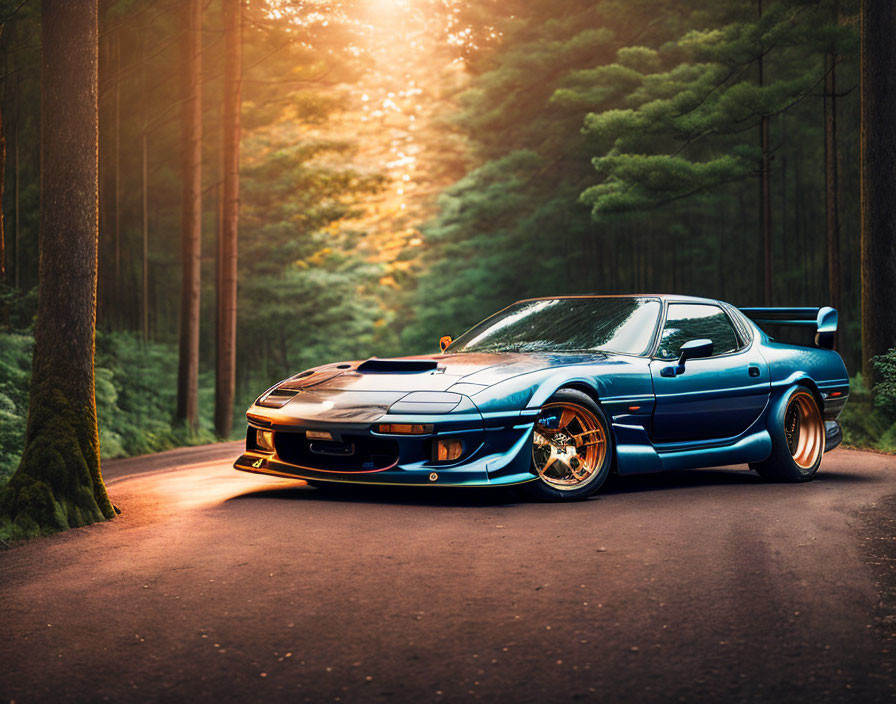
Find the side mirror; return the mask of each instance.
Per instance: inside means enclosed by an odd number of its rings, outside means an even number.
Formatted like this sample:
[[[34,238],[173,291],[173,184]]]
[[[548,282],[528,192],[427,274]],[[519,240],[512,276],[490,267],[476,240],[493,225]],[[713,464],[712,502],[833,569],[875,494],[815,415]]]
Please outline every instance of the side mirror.
[[[685,362],[689,359],[703,358],[711,356],[713,352],[713,342],[708,339],[699,339],[689,341],[681,346],[680,351],[679,365],[684,366]]]
[[[449,334],[440,338],[439,343],[440,348],[441,352],[445,352],[452,342],[452,338]]]
[[[704,358],[712,355],[713,351],[713,342],[708,339],[699,339],[689,341],[683,344],[680,349],[680,356],[677,365],[666,367],[661,370],[661,375],[665,377],[673,377],[684,373],[686,361],[690,359]]]

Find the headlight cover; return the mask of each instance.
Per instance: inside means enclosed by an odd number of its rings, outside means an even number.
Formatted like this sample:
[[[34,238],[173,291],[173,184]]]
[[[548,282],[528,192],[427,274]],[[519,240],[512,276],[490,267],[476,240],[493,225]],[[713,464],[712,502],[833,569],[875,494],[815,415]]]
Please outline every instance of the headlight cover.
[[[390,407],[389,413],[398,414],[446,414],[452,412],[461,402],[463,398],[461,394],[446,392],[433,392],[424,391],[410,393],[400,399]]]

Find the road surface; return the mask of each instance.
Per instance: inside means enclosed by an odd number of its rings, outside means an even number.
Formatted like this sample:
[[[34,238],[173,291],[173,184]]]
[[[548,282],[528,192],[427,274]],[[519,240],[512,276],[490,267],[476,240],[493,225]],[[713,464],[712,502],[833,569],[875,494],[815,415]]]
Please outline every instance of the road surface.
[[[124,513],[113,521],[41,539],[0,552],[0,699],[28,702],[252,701],[511,702],[749,702],[892,701],[891,618],[880,618],[880,586],[864,545],[874,537],[874,507],[896,492],[896,457],[839,449],[826,456],[817,480],[805,485],[768,485],[744,467],[615,480],[595,499],[569,505],[519,503],[508,492],[434,489],[331,492],[312,489],[301,482],[238,473],[228,467],[241,446],[235,443],[105,463],[109,494]]]

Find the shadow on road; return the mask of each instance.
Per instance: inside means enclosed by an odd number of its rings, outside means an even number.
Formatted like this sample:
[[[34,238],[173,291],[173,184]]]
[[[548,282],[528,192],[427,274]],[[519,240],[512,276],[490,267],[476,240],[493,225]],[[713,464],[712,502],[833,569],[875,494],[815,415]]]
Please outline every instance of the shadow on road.
[[[529,501],[512,488],[397,487],[393,486],[357,486],[335,483],[327,486],[315,487],[304,485],[285,487],[262,487],[231,497],[228,502],[250,499],[280,499],[308,501],[343,502],[456,507],[489,507],[518,505]],[[744,486],[775,486],[751,471],[736,469],[697,469],[646,475],[624,476],[612,475],[600,492],[590,499],[622,494],[705,487]],[[854,473],[820,471],[813,483],[835,484],[875,481],[873,476]]]
[[[240,501],[247,499],[282,499],[312,501],[330,501],[403,505],[471,507],[485,507],[508,506],[520,503],[520,498],[510,489],[490,488],[472,489],[468,488],[432,487],[360,486],[334,483],[332,486],[312,487],[306,485],[281,488],[259,488],[230,498],[227,502]]]
[[[647,491],[691,488],[705,486],[776,486],[776,484],[765,480],[753,471],[734,469],[693,469],[667,472],[656,474],[622,476],[612,475],[599,494],[606,495],[620,493],[633,493]],[[875,477],[858,473],[830,472],[821,469],[811,483],[850,483],[876,481]]]

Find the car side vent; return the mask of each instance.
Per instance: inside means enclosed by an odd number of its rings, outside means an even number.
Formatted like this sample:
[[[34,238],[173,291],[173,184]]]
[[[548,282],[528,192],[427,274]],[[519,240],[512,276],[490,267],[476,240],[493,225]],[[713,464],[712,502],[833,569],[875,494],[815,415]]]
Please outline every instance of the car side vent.
[[[439,364],[433,360],[390,360],[373,358],[367,360],[358,366],[356,370],[361,373],[418,373],[436,370]]]

